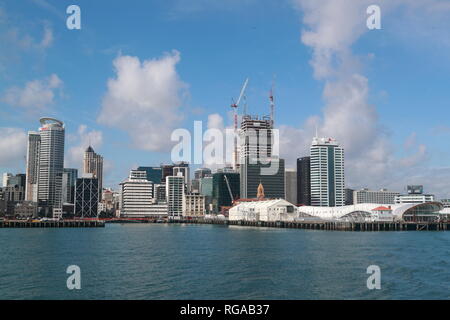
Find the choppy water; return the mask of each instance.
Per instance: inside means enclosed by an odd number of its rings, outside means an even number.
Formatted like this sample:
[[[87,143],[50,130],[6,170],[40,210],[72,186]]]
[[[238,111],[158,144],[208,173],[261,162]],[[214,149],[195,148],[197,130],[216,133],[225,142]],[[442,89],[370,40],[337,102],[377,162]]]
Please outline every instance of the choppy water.
[[[285,229],[233,227],[202,225],[127,224],[123,225],[109,224],[104,228],[88,229],[0,229],[0,299],[367,299],[450,299],[450,232],[339,232]],[[368,290],[366,284],[367,277],[366,270],[369,265],[378,265],[381,269],[381,290]],[[68,290],[66,284],[68,265],[78,265],[81,269],[81,290]]]

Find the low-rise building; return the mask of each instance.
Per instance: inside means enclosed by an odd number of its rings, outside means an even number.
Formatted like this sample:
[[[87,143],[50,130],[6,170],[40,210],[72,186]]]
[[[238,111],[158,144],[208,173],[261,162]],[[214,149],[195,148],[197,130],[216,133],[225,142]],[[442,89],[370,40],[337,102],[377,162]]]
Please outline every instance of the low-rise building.
[[[364,189],[353,191],[353,203],[348,203],[348,205],[355,204],[370,203],[391,204],[395,204],[395,198],[401,194],[398,192],[390,191],[386,189],[376,190],[370,190],[364,187]]]
[[[265,221],[269,222],[274,221],[294,221],[298,216],[297,206],[283,199],[274,199],[272,200],[261,200],[240,202],[229,210],[229,220],[231,221],[235,220],[250,221]]]
[[[205,214],[205,196],[198,193],[189,193],[184,195],[183,208],[183,216],[188,216],[193,217],[204,216]]]

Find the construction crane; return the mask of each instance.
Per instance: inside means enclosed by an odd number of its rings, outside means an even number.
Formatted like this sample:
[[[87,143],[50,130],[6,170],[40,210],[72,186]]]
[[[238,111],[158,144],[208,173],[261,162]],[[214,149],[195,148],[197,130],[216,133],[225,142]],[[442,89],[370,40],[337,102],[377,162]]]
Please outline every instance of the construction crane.
[[[275,108],[274,99],[274,95],[273,93],[274,89],[274,85],[275,81],[273,80],[271,88],[269,93],[270,109],[270,117],[272,128],[274,124],[274,106]]]
[[[241,101],[241,100],[244,95],[249,79],[247,78],[244,83],[239,96],[235,104],[234,101],[231,105],[231,107],[234,111],[234,131],[235,135],[237,133],[238,125],[238,114],[237,110]],[[235,138],[234,140],[234,163],[235,169],[236,169],[238,165],[237,148],[237,142]]]
[[[228,190],[230,196],[231,202],[232,206],[234,202],[234,200],[233,195],[231,189],[228,178],[225,173],[224,177]]]

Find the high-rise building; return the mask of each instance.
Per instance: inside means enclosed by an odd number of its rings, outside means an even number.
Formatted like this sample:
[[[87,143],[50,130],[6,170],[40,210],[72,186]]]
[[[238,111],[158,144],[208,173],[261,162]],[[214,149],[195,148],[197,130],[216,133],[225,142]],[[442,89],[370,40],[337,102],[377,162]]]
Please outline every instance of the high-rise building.
[[[334,139],[328,138],[320,138],[314,137],[311,147],[310,171],[311,177],[311,206],[327,206],[332,207],[345,205],[345,195],[344,190],[345,186],[344,177],[344,151]]]
[[[294,169],[285,169],[285,195],[284,199],[289,202],[295,204],[297,204],[297,171]]]
[[[10,173],[3,173],[2,178],[2,187],[4,187],[8,186],[8,182],[10,177],[12,177],[12,174]]]
[[[93,174],[87,174],[81,178],[77,178],[76,182],[75,195],[74,215],[77,217],[86,218],[93,218],[98,216],[98,208],[99,198],[98,185],[99,187],[98,179],[93,176]]]
[[[121,203],[120,212],[121,216],[133,217],[144,217],[152,214],[152,204],[155,202],[153,198],[153,183],[147,180],[147,174],[145,171],[135,170],[131,170],[128,179],[120,184],[121,186]]]
[[[183,213],[183,199],[185,192],[185,179],[181,174],[178,176],[166,176],[166,197],[168,208],[168,215],[173,218],[180,218]]]
[[[367,189],[363,189],[359,190],[353,191],[353,202],[350,204],[372,203],[383,204],[395,204],[395,198],[401,194],[397,192],[389,191],[386,189],[382,189],[378,191],[371,190]]]
[[[212,203],[213,211],[217,213],[221,211],[222,207],[228,207],[232,206],[233,201],[240,198],[240,175],[235,172],[217,172],[212,175]]]
[[[166,184],[154,184],[154,198],[155,198],[157,203],[166,203]]]
[[[63,122],[52,118],[40,118],[41,127],[39,129],[40,139],[38,173],[38,181],[37,200],[44,206],[53,209],[62,207],[62,177],[64,165],[64,146],[65,130]]]
[[[311,205],[311,185],[310,162],[310,157],[302,157],[297,159],[297,203],[299,204],[308,206]]]
[[[345,205],[353,205],[354,203],[354,194],[355,190],[349,188],[345,188],[344,190],[345,196]],[[382,202],[372,202],[375,203],[384,203]]]
[[[164,184],[166,183],[166,177],[169,176],[173,176],[173,169],[175,165],[171,164],[162,164],[161,166],[162,172],[162,176],[161,183]]]
[[[162,168],[160,167],[149,167],[141,166],[136,169],[140,171],[145,171],[147,175],[147,179],[148,181],[152,181],[155,184],[160,184],[162,180]]]
[[[239,134],[240,148],[240,164],[239,168],[240,174],[240,194],[241,198],[255,198],[258,186],[260,183],[264,186],[266,197],[271,198],[285,198],[284,168],[284,160],[272,155],[273,139],[272,122],[269,117],[265,117],[261,118],[248,116],[243,117]]]
[[[40,132],[30,131],[28,134],[27,157],[26,170],[26,200],[36,202],[38,201],[38,184],[39,162],[39,155],[41,139]]]
[[[194,171],[194,178],[196,179],[200,179],[209,176],[211,176],[211,169],[207,168],[199,168]]]
[[[101,201],[103,186],[103,157],[93,151],[95,150],[90,146],[85,150],[83,162],[84,174],[91,174],[97,179],[99,184],[98,189],[99,194],[98,198],[100,202]]]
[[[188,190],[190,190],[190,172],[189,163],[185,162],[179,162],[178,164],[177,162],[173,168],[173,176],[177,176],[181,175],[185,178],[184,182],[187,189]]]
[[[74,204],[75,198],[75,189],[76,183],[78,176],[78,170],[73,168],[64,168],[63,170],[62,183],[62,202],[65,203],[69,203]]]

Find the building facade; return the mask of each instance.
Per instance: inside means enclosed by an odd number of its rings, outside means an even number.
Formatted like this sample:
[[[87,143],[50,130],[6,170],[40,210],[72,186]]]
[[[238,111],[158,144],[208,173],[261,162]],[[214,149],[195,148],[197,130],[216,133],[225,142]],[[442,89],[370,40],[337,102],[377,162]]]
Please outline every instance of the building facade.
[[[303,157],[297,159],[297,203],[303,205],[311,205],[311,185],[310,162],[310,157]]]
[[[153,183],[147,180],[147,174],[145,171],[135,170],[131,170],[128,179],[120,184],[121,188],[121,198],[120,215],[126,217],[144,217],[150,215],[152,211],[152,206],[155,202],[153,198]]]
[[[183,215],[186,216],[193,217],[197,217],[204,216],[206,211],[205,204],[205,196],[198,193],[187,193],[184,195],[183,206]]]
[[[353,204],[370,203],[391,204],[395,204],[395,198],[400,195],[400,193],[387,190],[388,189],[382,189],[378,191],[371,190],[367,189],[362,189],[360,190],[353,191]]]
[[[183,214],[183,200],[185,192],[185,178],[181,175],[179,176],[166,176],[166,197],[168,208],[168,216],[172,218],[180,218]]]
[[[31,130],[28,134],[27,150],[26,171],[26,200],[36,202],[38,201],[38,186],[39,164],[39,158],[41,138],[40,133]]]
[[[148,181],[152,181],[155,184],[160,184],[162,180],[162,168],[160,167],[141,167],[143,166],[137,168],[137,170],[141,171],[145,171],[147,175],[147,179]]]
[[[289,202],[295,204],[297,204],[297,171],[294,169],[285,169],[285,195],[284,199]]]
[[[62,207],[62,179],[64,164],[64,148],[65,130],[63,122],[52,118],[40,118],[41,127],[39,129],[40,139],[38,173],[38,180],[37,201],[43,206],[52,209]]]
[[[323,206],[328,207],[341,206],[345,206],[345,195],[344,190],[345,186],[344,175],[344,151],[334,139],[319,138],[315,137],[312,143],[310,153],[311,197],[311,206]]]
[[[86,218],[94,218],[98,216],[98,206],[99,200],[98,183],[98,179],[94,177],[90,174],[76,180],[75,194],[74,215],[75,217]]]
[[[222,207],[229,207],[232,205],[233,201],[240,198],[240,177],[238,173],[234,172],[224,173],[226,172],[217,172],[212,175],[212,202],[213,212],[217,213],[221,211]],[[232,196],[233,197],[229,196],[231,191]]]
[[[74,204],[75,198],[75,190],[76,182],[78,178],[78,170],[73,168],[64,168],[63,170],[62,183],[62,202],[65,203],[69,203]]]
[[[84,174],[91,174],[97,179],[99,184],[98,187],[99,194],[98,199],[101,200],[103,187],[103,157],[95,152],[93,148],[90,145],[85,151],[83,161],[83,168]]]

